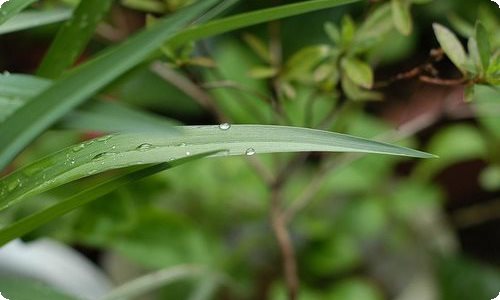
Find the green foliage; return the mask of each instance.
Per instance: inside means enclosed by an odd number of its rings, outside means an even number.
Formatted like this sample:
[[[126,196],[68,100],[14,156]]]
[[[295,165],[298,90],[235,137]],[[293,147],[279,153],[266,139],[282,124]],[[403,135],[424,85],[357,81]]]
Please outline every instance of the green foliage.
[[[365,300],[404,299],[434,295],[442,299],[491,299],[497,292],[498,268],[484,257],[478,263],[464,258],[471,247],[467,232],[495,224],[496,196],[500,185],[499,77],[500,68],[498,16],[485,2],[410,0],[363,1],[339,0],[284,1],[278,5],[255,1],[219,0],[124,0],[120,1],[54,0],[34,1],[12,0],[2,6],[0,14],[0,39],[10,44],[0,50],[0,64],[11,70],[0,75],[0,245],[18,238],[31,239],[50,237],[99,253],[99,265],[118,285],[101,299],[125,299],[146,296],[155,299],[237,299],[256,298],[285,299],[294,292],[291,264],[295,261],[300,284],[299,299]],[[31,280],[7,279],[0,273],[0,292],[13,299],[73,299],[52,288]],[[27,56],[22,47],[43,44],[49,47],[44,57],[36,51]],[[433,36],[442,51],[428,49]],[[452,62],[437,63],[445,56]],[[460,101],[462,91],[469,103]],[[411,149],[424,148],[428,153]]]

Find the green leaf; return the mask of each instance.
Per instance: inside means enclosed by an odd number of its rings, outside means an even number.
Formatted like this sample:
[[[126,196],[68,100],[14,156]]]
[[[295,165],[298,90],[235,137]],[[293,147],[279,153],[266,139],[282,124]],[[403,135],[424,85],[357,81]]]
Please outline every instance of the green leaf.
[[[89,62],[79,67],[66,76],[55,83],[33,99],[29,103],[18,110],[4,122],[0,124],[0,142],[3,146],[0,150],[0,169],[4,168],[12,158],[42,132],[69,111],[86,100],[115,79],[138,64],[153,51],[161,46],[165,41],[173,36],[179,28],[186,25],[218,1],[214,0],[206,0],[183,10],[173,16],[159,21],[156,25],[136,35],[120,45],[113,47]]]
[[[365,90],[361,88],[352,81],[348,76],[344,74],[341,78],[341,82],[342,88],[347,97],[352,100],[357,101],[375,101],[383,99],[383,94],[378,92],[369,90]]]
[[[18,31],[49,24],[58,22],[63,21],[70,18],[72,14],[72,11],[68,9],[52,9],[54,10],[40,11],[29,11],[20,13],[16,15],[6,22],[0,26],[0,34],[4,34]]]
[[[465,65],[469,72],[476,74],[480,71],[483,71],[483,67],[480,59],[478,47],[477,42],[474,37],[470,37],[468,40],[468,45],[467,43],[470,60],[466,65]]]
[[[146,12],[153,13],[161,14],[166,12],[166,7],[165,3],[161,3],[164,1],[150,0],[122,0],[121,3],[125,6],[129,8]]]
[[[175,128],[172,125],[176,123],[166,118],[165,118],[127,106],[118,102],[114,102],[97,100],[89,103],[65,115],[65,116],[58,125],[66,129],[91,130],[108,133],[125,132],[175,132]],[[25,104],[33,97],[51,85],[51,81],[33,76],[16,74],[11,74],[7,75],[0,75],[0,122],[1,122]]]
[[[236,15],[217,20],[212,21],[205,24],[187,29],[179,34],[168,43],[174,47],[181,45],[189,41],[197,40],[254,25],[270,21],[323,9],[331,8],[342,5],[361,1],[359,0],[313,0],[274,7]]]
[[[481,22],[477,22],[476,27],[475,37],[476,37],[477,46],[482,66],[482,71],[483,69],[485,73],[488,70],[490,61],[491,54],[491,50],[490,45],[488,32],[482,24]]]
[[[412,21],[409,2],[405,0],[391,0],[392,11],[392,15],[395,26],[399,32],[405,35],[409,35],[412,30]]]
[[[435,34],[440,45],[443,50],[456,67],[464,73],[464,66],[467,61],[467,57],[464,49],[462,45],[454,33],[447,28],[437,23],[434,23],[433,26]]]
[[[0,181],[0,211],[26,197],[48,190],[72,181],[108,170],[136,165],[156,163],[221,149],[228,150],[224,153],[216,155],[249,155],[256,153],[321,151],[336,152],[352,152],[375,153],[427,158],[433,155],[414,150],[337,133],[304,128],[280,126],[250,125],[235,125],[225,131],[217,126],[182,126],[183,135],[153,134],[126,134],[103,137],[64,149],[16,171]]]
[[[0,280],[0,290],[3,296],[8,299],[23,300],[31,300],[35,299],[40,300],[77,300],[73,297],[71,297],[61,292],[57,291],[53,288],[41,282],[30,279],[8,278],[2,277]]]
[[[356,84],[363,87],[368,89],[373,86],[373,72],[371,67],[366,63],[354,57],[346,57],[341,60],[341,66],[343,70],[350,79]]]
[[[97,26],[110,7],[113,0],[87,0],[80,2],[74,13],[72,18],[61,27],[43,60],[37,72],[39,76],[53,79],[58,77],[63,73],[65,69],[71,66],[79,56],[92,36]]]
[[[0,246],[25,234],[67,213],[92,201],[96,200],[126,184],[179,165],[215,153],[211,152],[192,156],[167,163],[163,163],[152,166],[146,167],[133,168],[124,174],[113,178],[100,184],[96,185],[77,194],[61,201],[56,204],[23,218],[0,229]]]
[[[33,3],[37,1],[35,0],[16,0],[14,1],[9,1],[3,4],[1,8],[0,19],[0,25],[4,23],[11,18],[16,15],[21,11]]]
[[[284,78],[289,79],[300,79],[306,77],[312,73],[312,69],[316,66],[323,60],[328,57],[331,47],[327,45],[317,45],[305,47],[300,50],[294,54],[292,56],[286,63],[283,73]]]
[[[331,41],[332,40],[334,43],[339,44],[340,42],[340,31],[336,25],[334,23],[330,22],[326,22],[324,25],[324,29]]]

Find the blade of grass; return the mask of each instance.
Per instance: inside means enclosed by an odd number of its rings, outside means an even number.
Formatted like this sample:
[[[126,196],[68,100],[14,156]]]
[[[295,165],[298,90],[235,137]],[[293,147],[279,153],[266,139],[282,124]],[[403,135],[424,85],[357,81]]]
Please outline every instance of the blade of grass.
[[[95,100],[67,114],[58,124],[64,129],[91,130],[105,133],[128,132],[168,132],[172,133],[177,132],[173,126],[177,122],[138,109],[127,106],[118,102]],[[51,81],[49,80],[27,75],[12,74],[8,75],[0,75],[0,123],[17,110],[28,102],[31,98],[50,86]]]
[[[72,14],[72,10],[66,9],[52,9],[54,10],[40,11],[32,11],[22,12],[16,15],[0,26],[0,35],[3,34],[19,31],[31,28],[59,22],[66,20],[70,18]]]
[[[188,162],[195,160],[214,153],[205,153],[190,157],[181,159],[167,163],[163,163],[146,167],[137,167],[133,168],[124,174],[113,178],[100,184],[81,192],[58,203],[21,219],[0,229],[0,247],[10,241],[22,236],[27,233],[75,209],[100,198],[126,184],[182,164]]]
[[[4,23],[8,20],[16,15],[24,9],[33,3],[37,1],[35,0],[12,0],[3,4],[1,8],[0,9],[0,25]]]
[[[37,75],[48,78],[54,79],[58,77],[69,67],[74,64],[76,60],[82,52],[93,35],[98,24],[110,8],[113,0],[87,0],[80,2],[74,13],[72,18],[63,25],[59,30],[55,38],[37,71]]]
[[[187,42],[209,37],[242,28],[262,23],[315,11],[352,3],[361,1],[359,0],[313,0],[274,7],[236,15],[217,20],[212,21],[205,24],[192,27],[176,35],[169,43],[173,47],[181,45]]]
[[[109,170],[137,165],[163,162],[220,149],[226,149],[226,153],[220,153],[216,156],[233,155],[250,155],[257,153],[320,151],[337,152],[353,152],[376,153],[425,158],[434,157],[430,154],[406,148],[332,132],[296,127],[256,125],[235,125],[230,128],[215,126],[188,126],[180,127],[182,135],[156,134],[126,134],[103,137],[66,148],[16,171],[0,180],[0,211],[25,198],[81,178]]]
[[[89,62],[77,68],[66,76],[56,82],[18,110],[0,125],[0,143],[2,147],[0,151],[0,170],[4,169],[11,160],[27,145],[43,131],[69,111],[86,100],[115,79],[138,64],[156,49],[175,34],[178,29],[184,26],[218,2],[218,0],[205,0],[187,8],[172,16],[161,20],[154,26],[136,35],[120,45],[113,47]]]

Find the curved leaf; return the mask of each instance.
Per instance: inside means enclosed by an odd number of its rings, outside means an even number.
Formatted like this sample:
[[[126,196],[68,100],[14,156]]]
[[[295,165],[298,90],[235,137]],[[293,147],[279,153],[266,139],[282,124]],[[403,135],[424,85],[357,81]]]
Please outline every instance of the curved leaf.
[[[230,128],[215,126],[189,126],[181,127],[183,135],[155,134],[127,134],[101,137],[64,149],[16,171],[0,181],[0,211],[28,196],[42,192],[72,181],[108,170],[136,165],[158,163],[216,150],[226,149],[225,153],[216,155],[250,155],[257,153],[320,151],[337,152],[353,152],[376,153],[426,158],[433,156],[419,151],[342,134],[312,129],[282,126],[250,125],[235,125]]]

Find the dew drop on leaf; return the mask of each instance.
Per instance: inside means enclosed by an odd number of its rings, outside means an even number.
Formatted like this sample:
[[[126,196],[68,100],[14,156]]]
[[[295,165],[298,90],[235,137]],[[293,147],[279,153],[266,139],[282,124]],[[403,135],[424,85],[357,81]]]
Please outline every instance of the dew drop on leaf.
[[[254,148],[248,148],[247,150],[246,148],[245,155],[250,156],[254,155],[256,152]]]
[[[155,147],[151,144],[147,143],[144,143],[136,147],[137,150],[142,151],[146,151],[150,150]]]
[[[223,123],[219,125],[219,129],[223,130],[227,130],[231,128],[231,124],[227,123]]]

